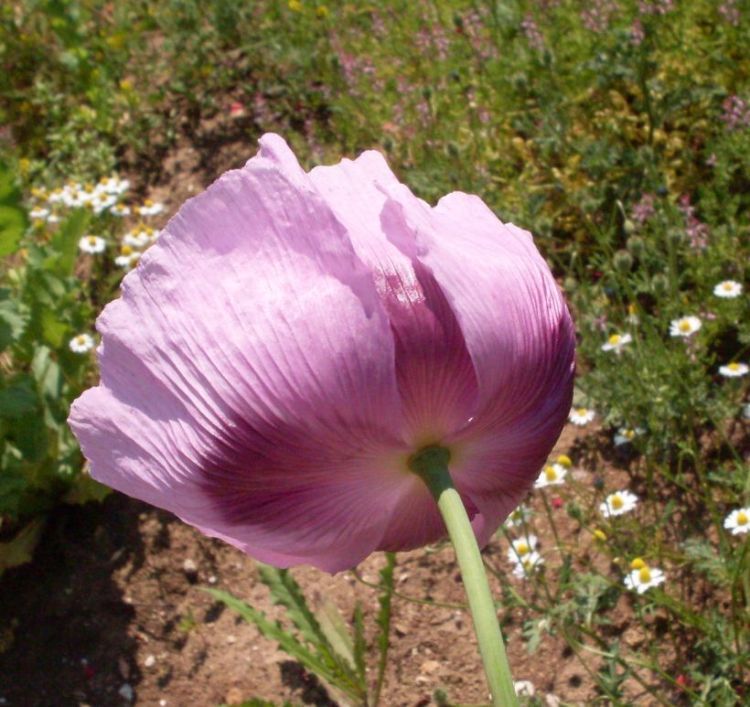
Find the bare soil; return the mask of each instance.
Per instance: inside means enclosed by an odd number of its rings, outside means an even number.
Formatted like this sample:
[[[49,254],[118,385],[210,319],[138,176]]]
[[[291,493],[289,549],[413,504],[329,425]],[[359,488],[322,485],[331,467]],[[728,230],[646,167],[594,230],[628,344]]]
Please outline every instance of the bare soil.
[[[223,588],[272,616],[279,617],[251,559],[217,540],[207,538],[170,515],[114,493],[104,503],[62,508],[51,517],[33,563],[7,572],[0,583],[0,637],[0,703],[17,707],[61,707],[69,705],[122,705],[209,706],[257,698],[298,704],[338,705],[322,685],[250,625],[202,591],[202,587]],[[399,555],[395,575],[399,595],[435,602],[430,606],[394,597],[390,663],[382,705],[432,705],[436,688],[463,704],[486,704],[487,694],[470,618],[463,606],[465,599],[451,547],[443,544]],[[597,697],[593,682],[563,639],[547,636],[535,653],[529,654],[521,634],[523,613],[515,610],[501,614],[515,680],[529,680],[546,704],[589,704]],[[345,617],[350,617],[356,601],[361,601],[371,622],[377,610],[377,593],[349,572],[331,576],[308,567],[292,571],[310,599],[323,595],[335,603]],[[614,629],[628,640],[639,640],[628,620],[630,610],[625,602],[613,612]],[[484,551],[492,565],[504,566],[508,542],[498,535]],[[374,582],[385,559],[377,553],[359,567],[360,578]],[[558,450],[569,451],[577,433],[571,429],[563,435]],[[552,547],[554,539],[541,536],[542,546]],[[513,580],[516,589],[524,593],[523,580]],[[495,596],[501,596],[500,584],[493,578]],[[566,520],[561,514],[559,527],[565,532]]]

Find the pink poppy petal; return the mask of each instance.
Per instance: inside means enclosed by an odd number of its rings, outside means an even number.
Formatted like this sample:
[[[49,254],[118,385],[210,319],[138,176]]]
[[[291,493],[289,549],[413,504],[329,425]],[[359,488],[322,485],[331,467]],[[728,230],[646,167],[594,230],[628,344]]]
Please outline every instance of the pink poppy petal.
[[[382,216],[391,239],[403,252],[432,272],[457,318],[477,376],[479,398],[470,422],[444,440],[465,462],[454,474],[468,495],[505,494],[516,500],[532,483],[565,422],[570,407],[574,369],[574,330],[566,305],[545,261],[535,248],[531,234],[511,224],[502,224],[478,197],[459,193],[448,194],[433,210],[412,195],[405,186],[388,187],[389,198]],[[469,465],[473,449],[477,460]]]
[[[431,272],[420,263],[409,257],[390,241],[382,215],[388,197],[386,189],[399,184],[381,155],[376,152],[364,152],[356,161],[344,160],[337,165],[314,168],[309,175],[349,233],[355,252],[373,272],[377,288],[390,320],[396,346],[396,369],[399,388],[404,406],[409,439],[415,449],[440,440],[452,431],[464,425],[475,405],[478,393],[474,369],[455,315]]]
[[[383,496],[398,492],[399,482],[411,478],[388,463],[395,450],[409,453],[402,437],[403,421],[397,383],[393,337],[370,272],[353,251],[345,230],[323,201],[280,138],[268,136],[261,141],[261,153],[243,168],[226,174],[204,193],[186,203],[123,284],[123,298],[109,305],[97,323],[103,339],[100,357],[102,383],[75,403],[70,419],[96,479],[175,512],[187,521],[265,556],[280,555],[317,562],[328,569],[348,566],[376,547],[385,531],[386,511],[372,507],[380,492],[372,479],[384,477]],[[278,484],[278,494],[260,494],[270,477]]]

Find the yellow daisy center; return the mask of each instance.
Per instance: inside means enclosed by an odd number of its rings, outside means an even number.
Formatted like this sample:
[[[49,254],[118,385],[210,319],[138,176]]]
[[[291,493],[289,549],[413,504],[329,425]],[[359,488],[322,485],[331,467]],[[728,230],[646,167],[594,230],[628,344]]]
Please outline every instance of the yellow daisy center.
[[[651,574],[649,568],[646,566],[644,566],[639,569],[639,580],[643,583],[648,583],[651,579]]]
[[[550,466],[545,467],[544,473],[547,480],[551,482],[557,480],[558,476],[557,472],[552,465],[548,465]]]
[[[516,551],[518,555],[524,555],[529,553],[530,549],[527,543],[522,541],[516,545]]]
[[[93,246],[97,245],[97,238],[94,236],[88,236],[87,241],[89,245]]]
[[[740,511],[737,516],[737,525],[742,526],[747,525],[750,520],[748,516],[744,511]]]
[[[121,250],[121,254],[124,255],[128,255],[132,254],[133,250],[129,245],[122,245]]]
[[[599,529],[595,529],[593,535],[599,540],[603,542],[607,540],[607,536],[603,531]]]
[[[624,503],[622,498],[619,494],[613,496],[611,500],[611,505],[613,509],[617,510],[623,507]]]
[[[154,205],[154,202],[150,199],[146,199],[144,202],[144,206],[146,207],[150,207]]]
[[[735,362],[732,362],[728,364],[727,368],[733,371],[738,371],[740,367],[739,363]]]
[[[614,334],[609,337],[608,342],[611,345],[616,345],[620,343],[622,337],[618,334]]]
[[[733,283],[727,282],[726,282],[722,284],[722,289],[727,292],[729,292],[733,290]]]
[[[563,454],[558,456],[556,461],[561,465],[567,468],[572,467],[572,460],[568,456]]]
[[[587,415],[588,411],[586,408],[580,408],[575,411],[577,415],[582,417]]]
[[[86,343],[86,339],[84,336],[80,335],[76,337],[76,342],[77,344],[82,346]]]
[[[679,322],[678,326],[679,330],[683,332],[687,332],[691,331],[692,327],[690,322],[686,320],[683,320]]]

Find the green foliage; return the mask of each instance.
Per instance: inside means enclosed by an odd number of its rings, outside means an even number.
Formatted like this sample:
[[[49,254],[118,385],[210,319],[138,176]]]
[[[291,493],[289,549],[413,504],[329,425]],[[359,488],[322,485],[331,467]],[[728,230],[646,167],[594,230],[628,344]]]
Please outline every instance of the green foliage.
[[[287,570],[281,570],[265,565],[259,565],[259,574],[262,581],[268,588],[273,602],[284,607],[285,617],[291,626],[270,619],[263,613],[222,590],[206,589],[208,593],[234,610],[247,621],[255,625],[265,637],[277,642],[280,648],[309,671],[324,681],[335,692],[344,696],[355,704],[373,707],[379,703],[385,676],[389,643],[395,557],[394,553],[386,553],[386,563],[380,574],[378,603],[380,608],[376,620],[377,675],[374,686],[369,685],[366,667],[367,646],[362,609],[358,603],[355,607],[351,630],[332,602],[323,600],[316,612],[311,609],[300,587]]]
[[[261,131],[282,132],[307,167],[374,147],[384,152],[398,175],[422,197],[432,201],[454,189],[478,193],[501,218],[531,230],[568,296],[579,334],[577,405],[595,408],[598,426],[579,451],[600,487],[586,476],[560,490],[576,542],[566,538],[544,498],[544,518],[556,534],[554,547],[542,549],[548,564],[532,577],[529,591],[517,590],[501,566],[506,598],[525,612],[524,633],[532,650],[551,634],[565,637],[592,670],[603,698],[617,704],[625,684],[642,679],[657,702],[729,705],[746,701],[750,552],[746,535],[732,535],[723,523],[731,510],[750,505],[748,377],[727,377],[719,372],[726,363],[750,362],[750,129],[750,27],[744,6],[733,20],[731,2],[618,2],[618,12],[593,19],[584,2],[446,2],[346,3],[208,0],[141,1],[25,0],[0,6],[0,123],[8,129],[0,137],[0,254],[4,259],[0,297],[0,513],[3,531],[23,533],[36,516],[64,499],[81,503],[104,492],[82,469],[82,458],[65,422],[71,401],[97,378],[91,357],[70,351],[72,337],[92,331],[95,314],[115,295],[122,271],[115,264],[123,228],[110,212],[53,203],[52,190],[72,180],[95,182],[118,167],[135,175],[142,190],[178,142],[211,152],[215,144],[200,145],[206,125],[217,142],[247,142],[247,156]],[[363,612],[355,607],[350,627],[329,604],[310,610],[290,575],[263,574],[293,628],[282,628],[247,607],[246,614],[311,670],[350,695],[378,694],[386,665],[393,576],[390,563],[379,577],[383,589],[374,639],[366,642]],[[666,570],[665,586],[631,597],[630,616],[648,638],[642,656],[611,637],[629,563],[638,556]],[[641,499],[636,513],[607,519],[597,510],[606,495],[622,485],[602,470],[619,467]],[[77,242],[87,232],[107,238],[109,251],[99,257],[82,255]],[[701,329],[684,338],[670,335],[671,322],[687,314],[701,318]],[[716,297],[713,288],[726,279],[745,286],[739,298]],[[364,679],[368,645],[377,649],[377,676],[372,686]],[[618,353],[601,348],[614,333],[633,337]],[[31,209],[48,208],[60,224],[28,217]],[[674,655],[684,662],[685,684],[675,684]],[[601,538],[583,553],[577,541],[599,531]],[[670,621],[670,632],[658,634],[655,611]],[[622,428],[635,431],[629,439],[615,441]]]

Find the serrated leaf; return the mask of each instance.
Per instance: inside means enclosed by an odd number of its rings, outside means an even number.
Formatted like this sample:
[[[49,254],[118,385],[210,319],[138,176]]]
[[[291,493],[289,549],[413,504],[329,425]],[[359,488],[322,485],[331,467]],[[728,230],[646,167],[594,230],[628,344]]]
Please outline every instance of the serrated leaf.
[[[265,637],[277,642],[280,648],[303,665],[308,670],[335,686],[337,685],[336,677],[322,661],[294,636],[288,632],[278,623],[271,620],[262,612],[250,606],[228,593],[221,590],[206,588],[206,592],[236,612],[244,619],[250,623],[254,624]]]
[[[351,687],[355,686],[358,682],[351,663],[346,657],[337,653],[321,628],[317,618],[308,606],[302,591],[288,570],[282,570],[259,563],[260,578],[269,589],[273,602],[285,607],[289,618],[309,645],[317,651],[318,657],[332,671],[338,676],[337,685],[344,683]]]
[[[315,613],[322,631],[331,646],[336,653],[347,661],[352,668],[356,668],[353,653],[353,642],[346,623],[334,603],[324,597]]]
[[[396,553],[386,552],[386,566],[380,570],[380,593],[378,599],[380,608],[377,616],[376,623],[379,629],[377,637],[378,653],[377,679],[374,694],[374,704],[378,703],[384,682],[390,641],[391,605],[394,586],[394,570],[396,563]]]
[[[307,605],[305,598],[299,586],[287,570],[281,570],[268,565],[259,564],[259,573],[262,581],[269,589],[273,603],[284,606],[290,619],[301,633],[303,638],[316,648],[325,647],[330,649],[330,645],[315,616]]]
[[[22,310],[19,302],[11,298],[10,290],[6,289],[0,289],[0,351],[2,351],[22,336],[28,320]]]
[[[365,659],[367,647],[365,636],[363,611],[361,603],[358,600],[355,605],[353,620],[354,641],[353,642],[353,653],[355,669],[360,679],[364,683],[366,676],[366,661]]]

